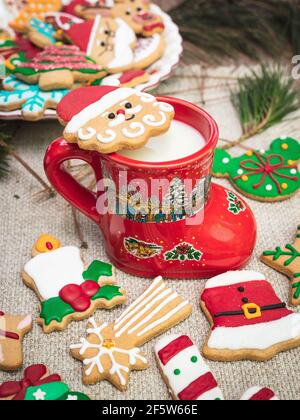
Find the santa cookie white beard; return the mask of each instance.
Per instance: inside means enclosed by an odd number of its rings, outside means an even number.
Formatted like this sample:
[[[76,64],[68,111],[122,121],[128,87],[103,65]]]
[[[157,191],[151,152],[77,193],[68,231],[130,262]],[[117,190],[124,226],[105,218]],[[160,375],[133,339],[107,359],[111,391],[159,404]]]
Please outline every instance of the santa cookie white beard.
[[[287,309],[286,304],[279,299],[271,285],[261,273],[249,271],[232,271],[213,278],[207,282],[201,297],[201,306],[212,326],[212,332],[203,350],[204,356],[211,360],[222,361],[247,360],[265,361],[270,359],[280,352],[300,346],[300,315]]]
[[[60,121],[65,124],[64,137],[69,143],[77,143],[81,149],[97,151],[104,154],[112,153],[125,149],[137,149],[143,147],[150,138],[163,134],[168,131],[175,114],[173,107],[166,103],[157,101],[155,97],[129,88],[91,87],[76,90],[67,95],[60,104],[57,111]]]

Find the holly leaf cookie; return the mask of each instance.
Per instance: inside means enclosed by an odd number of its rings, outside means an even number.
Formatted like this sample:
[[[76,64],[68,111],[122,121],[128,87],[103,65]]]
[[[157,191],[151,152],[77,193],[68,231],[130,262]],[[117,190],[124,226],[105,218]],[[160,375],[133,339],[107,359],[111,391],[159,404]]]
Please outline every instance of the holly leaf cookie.
[[[97,322],[94,318],[90,318],[87,330],[87,338],[82,338],[79,344],[71,345],[71,353],[74,358],[83,362],[83,384],[91,385],[103,380],[107,380],[122,392],[128,388],[130,370],[143,370],[148,368],[147,360],[139,347],[153,338],[163,333],[187,318],[192,313],[192,307],[182,296],[168,288],[162,278],[158,277],[151,285],[133,304],[129,306],[115,322],[110,324]]]
[[[28,84],[38,84],[40,89],[46,91],[50,91],[54,89],[72,89],[75,83],[84,83],[91,82],[106,75],[106,71],[83,53],[75,46],[59,45],[61,46],[49,46],[39,53],[31,60],[26,58],[25,54],[20,53],[10,58],[6,65],[13,75]]]
[[[219,361],[232,361],[245,360],[264,361],[269,360],[281,352],[295,348],[300,346],[300,315],[288,309],[286,304],[276,294],[272,286],[261,273],[252,271],[232,271],[213,278],[207,282],[201,297],[201,307],[211,324],[212,332],[203,349],[203,355],[210,360]]]
[[[216,149],[213,167],[213,175],[220,178],[228,178],[237,190],[252,199],[264,202],[274,202],[286,200],[296,194],[300,187],[300,175],[297,164],[300,158],[300,144],[297,140],[286,137],[282,137],[273,141],[269,150],[263,151],[259,151],[249,150],[241,156],[236,158],[231,156],[228,152],[222,149]]]
[[[32,320],[31,316],[14,315],[6,314],[0,310],[0,370],[11,371],[19,369],[23,364],[23,357],[22,342],[24,337],[32,328]]]
[[[64,138],[71,143],[77,143],[81,149],[97,151],[104,154],[112,153],[125,149],[137,149],[143,147],[150,138],[163,134],[168,131],[175,114],[174,108],[167,103],[157,101],[154,96],[129,88],[119,88],[103,86],[78,89],[72,92],[63,99],[58,107],[57,112],[60,122],[65,125]]]
[[[210,369],[204,361],[198,349],[192,341],[187,335],[170,335],[162,338],[155,346],[155,353],[157,360],[159,369],[165,382],[174,400],[223,400],[224,398],[216,380]]]
[[[296,306],[300,305],[300,226],[299,224],[295,240],[293,244],[288,244],[283,247],[278,247],[274,250],[268,250],[263,253],[261,257],[261,261],[272,268],[284,274],[290,278],[291,282],[291,297],[290,301],[291,305]]]
[[[125,291],[119,287],[115,285],[115,271],[112,265],[96,260],[86,269],[81,257],[79,248],[71,246],[63,247],[58,239],[48,235],[42,235],[33,247],[32,254],[33,258],[26,264],[22,273],[22,277],[25,284],[35,291],[41,302],[41,310],[38,322],[43,328],[45,333],[64,330],[73,320],[82,320],[88,318],[98,309],[110,309],[126,301]]]
[[[4,89],[0,91],[0,111],[7,112],[17,110],[21,111],[23,119],[29,121],[36,121],[44,117],[45,111],[49,109],[55,109],[60,101],[68,92],[68,90],[58,89],[60,90],[54,90],[47,92],[41,90],[38,85],[30,85],[20,81],[14,76],[8,76],[2,83]]]

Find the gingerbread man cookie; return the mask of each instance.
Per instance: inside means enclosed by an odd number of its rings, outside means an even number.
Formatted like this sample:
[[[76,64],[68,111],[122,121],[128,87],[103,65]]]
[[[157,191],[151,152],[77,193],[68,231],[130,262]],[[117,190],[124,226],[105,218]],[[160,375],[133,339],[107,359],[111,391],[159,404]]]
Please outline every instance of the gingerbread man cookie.
[[[125,21],[119,18],[115,19],[101,17],[99,14],[95,19],[80,23],[70,23],[70,19],[61,17],[60,22],[60,27],[66,39],[73,44],[76,45],[97,63],[108,70],[109,73],[116,73],[131,70],[134,66],[134,54],[133,49],[136,45],[136,38],[135,34]],[[65,27],[69,24],[69,28]]]
[[[224,398],[216,380],[211,371],[203,359],[198,349],[192,341],[187,335],[170,335],[162,338],[155,346],[155,353],[162,376],[167,385],[174,400],[223,400]]]
[[[267,265],[284,274],[290,278],[291,282],[291,297],[290,301],[291,305],[296,306],[300,305],[300,226],[299,224],[295,240],[293,244],[288,244],[283,247],[276,247],[275,251],[271,250],[265,251],[261,257],[261,261]]]
[[[24,371],[23,379],[19,381],[15,381],[5,382],[0,385],[0,400],[30,401],[65,400],[90,400],[85,394],[70,391],[69,386],[61,382],[61,377],[56,374],[51,374],[46,366],[42,364],[38,364],[27,367]]]
[[[300,315],[287,309],[287,305],[277,296],[272,286],[261,273],[250,271],[233,271],[215,277],[207,282],[201,297],[201,306],[212,326],[212,332],[203,350],[204,356],[211,360],[220,361],[250,360],[261,361],[269,360],[281,352],[300,346]]]
[[[241,156],[236,158],[231,156],[229,153],[221,149],[216,149],[213,170],[213,175],[220,178],[228,178],[237,190],[252,199],[265,202],[274,202],[286,200],[295,194],[300,189],[300,175],[297,164],[300,158],[300,144],[297,140],[287,137],[283,137],[273,141],[269,150],[263,151],[259,151],[249,150]]]
[[[80,51],[78,47],[74,46],[60,45],[62,46],[49,46],[39,53],[31,60],[27,59],[23,53],[13,56],[6,65],[13,74],[19,79],[29,84],[38,84],[40,88],[45,91],[51,91],[55,89],[72,89],[75,83],[84,83],[91,82],[106,75],[106,71],[99,65]]]
[[[187,318],[192,313],[192,306],[177,293],[168,288],[162,278],[158,277],[144,293],[130,306],[123,313],[115,322],[110,324],[97,322],[93,318],[88,321],[87,338],[82,338],[80,343],[71,346],[71,353],[73,357],[83,362],[84,366],[83,379],[84,384],[93,384],[106,379],[123,392],[128,387],[130,371],[147,369],[148,365],[146,358],[139,347],[153,338],[163,333]]]
[[[78,143],[79,147],[86,150],[94,150],[106,154],[116,152],[123,149],[136,149],[145,145],[150,138],[163,134],[168,131],[175,114],[173,107],[167,103],[157,101],[155,97],[149,94],[143,93],[135,89],[102,86],[78,89],[67,95],[61,102],[57,110],[58,117],[62,124],[66,125],[64,132],[64,138],[71,143]]]
[[[22,342],[23,338],[32,328],[32,319],[30,315],[23,316],[9,315],[0,310],[0,370],[11,371],[19,369],[23,364],[23,359]]]
[[[18,32],[22,32],[26,31],[29,23],[32,18],[36,18],[44,21],[44,17],[47,12],[56,12],[60,10],[62,6],[61,0],[27,0],[25,5],[16,18],[10,24],[11,27]]]
[[[38,323],[42,326],[45,333],[64,330],[72,320],[82,320],[88,318],[99,308],[109,309],[126,302],[125,291],[119,287],[115,285],[114,267],[109,264],[96,260],[86,270],[80,254],[80,250],[73,246],[62,246],[59,240],[49,235],[42,235],[33,247],[32,254],[33,258],[26,264],[22,273],[22,277],[25,284],[35,291],[41,302],[41,311]]]

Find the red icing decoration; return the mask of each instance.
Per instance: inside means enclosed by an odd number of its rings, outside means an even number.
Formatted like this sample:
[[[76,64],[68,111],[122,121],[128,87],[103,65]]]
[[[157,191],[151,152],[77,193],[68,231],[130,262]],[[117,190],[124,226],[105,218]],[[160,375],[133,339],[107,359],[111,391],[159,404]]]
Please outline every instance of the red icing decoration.
[[[99,100],[104,96],[109,93],[119,88],[115,87],[105,86],[97,86],[93,87],[81,88],[74,90],[64,97],[60,103],[57,108],[57,113],[59,117],[64,123],[68,123],[72,118],[84,109],[93,103]]]
[[[0,311],[0,316],[4,316],[6,314],[4,312]]]
[[[218,385],[214,377],[211,372],[208,372],[208,373],[200,377],[193,382],[182,391],[178,394],[179,401],[180,400],[184,400],[186,401],[191,400],[195,400],[200,396],[209,391],[217,387]]]
[[[0,387],[0,398],[13,397],[13,400],[24,400],[27,388],[31,386],[37,386],[53,382],[61,382],[61,377],[56,374],[45,377],[47,378],[43,378],[47,373],[47,369],[45,365],[40,364],[38,365],[33,365],[24,370],[24,379],[20,381],[11,381],[3,383]]]
[[[248,319],[243,315],[223,316],[215,318],[215,315],[221,313],[226,312],[241,311],[244,304],[242,299],[247,298],[249,303],[253,303],[261,307],[281,304],[282,302],[276,294],[270,283],[266,281],[253,281],[231,285],[213,288],[204,290],[201,300],[205,303],[207,309],[212,316],[214,323],[214,329],[218,327],[236,327],[248,325],[253,325],[278,320],[293,313],[287,309],[283,308],[266,311],[262,311],[262,315],[260,318]],[[238,289],[242,290],[243,287],[243,292],[239,291]]]
[[[257,152],[253,152],[259,161],[258,163],[254,160],[250,159],[245,160],[240,163],[240,167],[247,171],[251,171],[246,174],[235,177],[234,180],[240,179],[245,175],[250,176],[260,174],[262,174],[262,180],[257,184],[253,185],[253,188],[256,189],[263,185],[264,185],[266,177],[269,176],[276,186],[279,194],[282,194],[282,189],[280,184],[275,176],[282,178],[296,181],[298,180],[297,176],[291,176],[276,172],[279,169],[291,169],[294,167],[285,165],[283,157],[277,154],[269,155],[266,159]],[[280,161],[277,163],[272,163],[272,159],[277,158]],[[253,166],[247,166],[247,164],[255,165]]]
[[[18,340],[20,339],[19,335],[15,333],[6,331],[0,329],[0,337],[9,338],[9,339]]]
[[[122,74],[122,75],[119,79],[121,85],[132,81],[133,80],[140,77],[144,76],[147,73],[143,70],[131,70]]]
[[[99,291],[100,287],[96,282],[92,281],[86,281],[81,286],[72,284],[66,286],[60,291],[59,296],[63,301],[67,303],[77,312],[85,312],[90,307],[91,303],[91,298]]]
[[[46,246],[48,250],[53,250],[53,246],[51,242],[46,242]]]
[[[271,400],[275,395],[273,391],[267,388],[264,388],[250,398],[251,401],[264,401]]]
[[[191,340],[188,336],[181,336],[176,339],[169,344],[158,352],[158,355],[163,365],[165,365],[175,356],[182,351],[192,346],[193,346],[193,342]]]
[[[161,22],[155,22],[157,23],[150,24],[143,27],[143,30],[148,32],[153,30],[157,28],[165,29],[165,25]]]

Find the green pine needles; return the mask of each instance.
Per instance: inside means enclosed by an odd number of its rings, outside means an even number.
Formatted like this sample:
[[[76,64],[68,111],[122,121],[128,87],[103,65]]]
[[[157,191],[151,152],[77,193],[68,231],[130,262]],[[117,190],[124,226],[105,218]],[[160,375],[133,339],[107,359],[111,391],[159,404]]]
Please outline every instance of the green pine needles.
[[[258,71],[253,71],[248,75],[238,79],[238,87],[231,92],[231,100],[239,116],[243,130],[243,135],[237,140],[227,144],[223,149],[227,149],[237,145],[250,138],[281,122],[287,115],[299,109],[299,94],[294,85],[293,80],[281,66],[269,67],[262,65]]]

